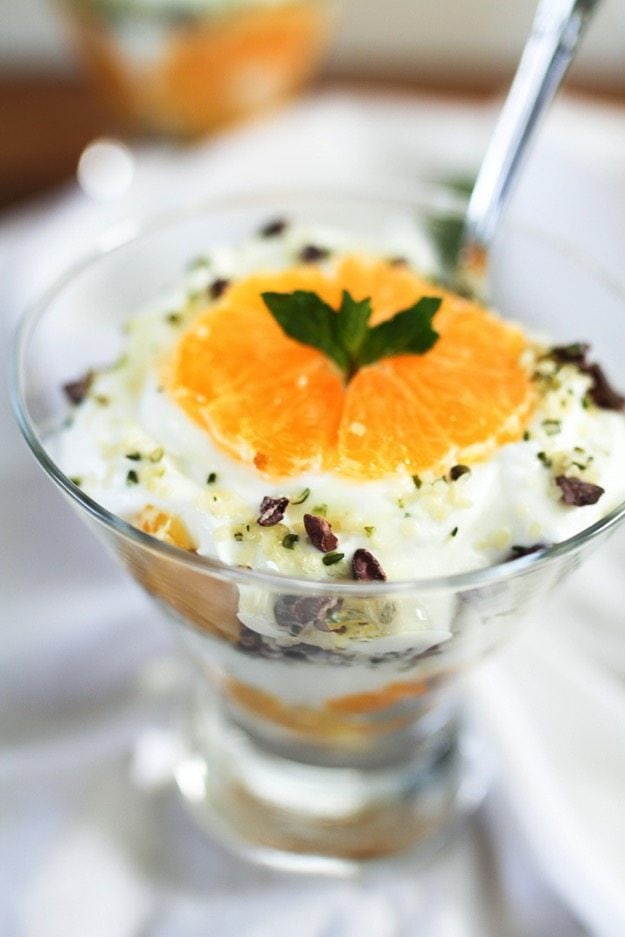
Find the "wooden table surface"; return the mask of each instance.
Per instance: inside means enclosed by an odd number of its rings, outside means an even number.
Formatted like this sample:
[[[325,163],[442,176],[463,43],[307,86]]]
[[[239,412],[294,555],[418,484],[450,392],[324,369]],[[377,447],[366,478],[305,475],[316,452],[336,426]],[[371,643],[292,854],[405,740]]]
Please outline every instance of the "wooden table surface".
[[[88,142],[99,136],[115,133],[115,126],[86,82],[79,77],[62,77],[58,75],[3,75],[0,71],[0,119],[2,130],[0,141],[0,209],[15,204],[29,196],[41,193],[72,177],[82,150]],[[318,87],[400,92],[410,95],[428,93],[472,99],[503,91],[509,76],[486,75],[468,82],[460,76],[446,83],[426,78],[412,80],[329,75],[318,81]],[[623,95],[611,94],[609,89],[601,89],[601,99],[623,101]]]

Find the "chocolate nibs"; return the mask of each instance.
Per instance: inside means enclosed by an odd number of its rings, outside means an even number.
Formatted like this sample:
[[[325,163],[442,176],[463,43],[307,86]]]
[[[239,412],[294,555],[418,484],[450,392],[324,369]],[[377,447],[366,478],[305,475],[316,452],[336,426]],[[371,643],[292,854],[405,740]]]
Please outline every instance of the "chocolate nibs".
[[[327,248],[325,248],[310,244],[303,247],[299,254],[299,260],[305,263],[314,263],[322,260],[328,257],[330,252]]]
[[[589,376],[592,382],[588,392],[590,398],[597,407],[610,410],[621,411],[625,408],[625,397],[617,392],[610,384],[601,366],[595,363],[588,362],[587,357],[591,346],[587,343],[578,342],[565,346],[559,346],[552,348],[550,354],[557,361],[564,364],[568,363],[577,365],[581,371]]]
[[[555,478],[555,482],[562,491],[562,500],[565,504],[575,506],[583,506],[595,504],[604,493],[604,489],[598,485],[584,481],[578,478],[560,475]]]
[[[582,370],[591,377],[592,383],[588,392],[591,399],[599,408],[618,411],[622,411],[625,407],[625,397],[614,390],[608,381],[601,367],[597,364],[590,364],[582,367]]]
[[[219,278],[211,283],[208,289],[209,294],[211,298],[216,299],[220,298],[229,286],[231,282],[227,279],[223,278]]]
[[[239,636],[238,646],[244,650],[253,651],[258,650],[262,643],[262,639],[261,635],[246,626],[242,624]]]
[[[525,556],[533,554],[547,548],[547,544],[540,542],[529,546],[513,545],[511,548],[510,554],[505,558],[504,562],[508,562]]]
[[[318,630],[327,632],[335,630],[329,625],[327,618],[341,607],[342,600],[327,596],[310,596],[280,595],[274,606],[274,616],[277,624],[281,627],[287,628],[291,634],[296,635],[307,625],[311,625]]]
[[[471,470],[468,466],[461,464],[453,466],[450,470],[449,475],[450,481],[456,481],[461,477],[466,474],[470,474]]]
[[[89,371],[81,378],[67,383],[62,386],[63,391],[70,402],[76,405],[80,404],[86,397],[93,381],[94,376],[93,372]]]
[[[332,531],[330,523],[324,518],[317,515],[309,514],[304,514],[303,520],[307,535],[312,545],[323,553],[328,553],[335,550],[338,545],[338,539]]]
[[[285,497],[275,499],[267,496],[262,499],[260,510],[260,515],[256,521],[260,526],[267,527],[275,526],[283,520],[284,514],[289,503],[289,499]]]
[[[286,230],[287,226],[286,220],[280,218],[276,218],[264,225],[259,231],[259,235],[264,238],[269,238],[279,236]]]
[[[590,348],[589,343],[579,342],[563,346],[556,346],[552,348],[548,354],[561,364],[571,363],[583,367],[586,363],[587,354]]]
[[[352,570],[354,579],[360,581],[386,581],[386,575],[379,562],[370,552],[362,548],[356,550],[352,559]]]

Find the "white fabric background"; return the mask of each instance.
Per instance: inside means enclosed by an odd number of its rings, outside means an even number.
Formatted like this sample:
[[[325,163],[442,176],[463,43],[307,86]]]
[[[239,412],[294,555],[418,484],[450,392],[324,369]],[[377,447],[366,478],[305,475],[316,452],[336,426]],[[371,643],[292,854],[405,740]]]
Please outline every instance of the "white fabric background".
[[[424,868],[402,863],[354,881],[309,880],[254,868],[225,854],[192,825],[167,781],[167,750],[162,750],[161,714],[176,685],[169,632],[145,599],[101,551],[41,473],[19,439],[3,391],[0,397],[0,594],[3,630],[0,645],[0,934],[9,937],[206,937],[483,937],[622,937],[625,928],[625,637],[623,633],[625,536],[621,534],[588,563],[509,649],[475,674],[469,701],[476,708],[497,761],[498,777],[482,808],[453,841]],[[184,152],[150,149],[139,152],[135,184],[125,199],[98,207],[73,188],[0,224],[0,330],[4,355],[17,314],[50,278],[112,221],[218,192],[274,182],[416,180],[472,170],[482,151],[497,108],[328,95],[305,102],[273,119]],[[617,280],[625,281],[625,113],[569,100],[551,114],[512,209],[573,242]]]

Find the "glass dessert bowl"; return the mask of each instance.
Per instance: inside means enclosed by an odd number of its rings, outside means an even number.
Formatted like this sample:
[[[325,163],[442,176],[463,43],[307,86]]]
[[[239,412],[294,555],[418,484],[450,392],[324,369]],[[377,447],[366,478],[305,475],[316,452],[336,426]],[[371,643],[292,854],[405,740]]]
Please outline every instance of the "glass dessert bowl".
[[[441,273],[440,237],[462,217],[463,203],[449,193],[434,190],[415,197],[328,193],[278,193],[225,200],[152,227],[115,246],[99,250],[60,280],[25,321],[19,337],[13,394],[21,428],[37,459],[90,526],[173,622],[193,670],[176,782],[197,816],[229,843],[254,858],[301,868],[339,867],[429,844],[451,823],[466,796],[466,747],[463,743],[462,674],[501,642],[623,518],[625,491],[615,479],[623,445],[622,402],[575,339],[591,339],[594,357],[617,373],[624,298],[570,253],[529,231],[506,229],[493,259],[493,303],[529,331],[549,334],[549,345],[534,357],[534,379],[550,387],[531,414],[519,408],[511,437],[502,436],[489,455],[418,474],[408,461],[399,477],[388,482],[307,468],[271,474],[269,459],[289,446],[248,454],[248,466],[207,438],[199,410],[193,422],[179,400],[169,399],[165,409],[147,393],[140,408],[146,424],[128,435],[116,387],[137,388],[136,360],[207,337],[204,307],[227,309],[237,283],[283,259],[300,264],[299,283],[315,284],[342,244],[376,244],[385,282],[412,285],[411,263]],[[495,332],[496,358],[488,341],[478,348],[482,385],[519,331],[486,315],[477,322]],[[221,380],[234,359],[234,350],[198,371],[201,379]],[[253,372],[242,383],[252,411],[260,405]],[[435,524],[429,540],[419,541],[424,504]],[[349,419],[356,445],[365,434],[359,422]],[[249,338],[244,322],[234,330],[243,343]],[[498,383],[490,398],[499,402],[506,389]],[[437,286],[421,279],[426,294],[437,294]],[[304,439],[313,439],[317,424],[311,422]],[[554,405],[573,416],[554,417]],[[152,391],[163,396],[166,377]]]
[[[282,102],[300,90],[315,73],[330,40],[334,16],[333,0],[129,0],[62,0],[75,45],[94,84],[111,111],[129,130],[178,137],[194,137]]]

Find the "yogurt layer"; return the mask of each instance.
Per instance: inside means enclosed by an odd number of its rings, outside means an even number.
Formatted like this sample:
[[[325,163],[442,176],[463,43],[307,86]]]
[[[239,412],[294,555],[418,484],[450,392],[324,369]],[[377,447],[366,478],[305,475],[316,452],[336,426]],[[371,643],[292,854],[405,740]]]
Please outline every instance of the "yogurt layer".
[[[181,521],[196,552],[235,565],[321,580],[350,579],[350,559],[359,547],[373,553],[391,580],[437,577],[487,566],[512,557],[514,548],[563,541],[596,521],[625,499],[625,421],[621,413],[597,407],[589,395],[593,378],[573,362],[556,360],[547,341],[528,337],[525,366],[533,373],[538,401],[522,440],[501,446],[489,459],[440,474],[425,473],[417,478],[404,474],[363,482],[321,470],[283,479],[265,478],[256,469],[230,457],[169,397],[162,383],[162,366],[187,325],[205,308],[215,284],[260,270],[285,269],[311,239],[331,248],[333,258],[347,247],[336,233],[292,228],[279,237],[257,238],[199,259],[179,290],[128,322],[125,355],[113,366],[94,375],[87,395],[53,443],[58,464],[88,495],[114,513],[136,524],[147,505]],[[326,517],[339,540],[341,559],[327,566],[322,553],[309,542],[302,522],[305,512]],[[605,491],[596,503],[577,507],[564,502],[559,475],[600,485]],[[258,525],[261,500],[266,497],[289,499],[282,521],[271,528]],[[407,259],[422,266],[431,260],[423,243]]]

